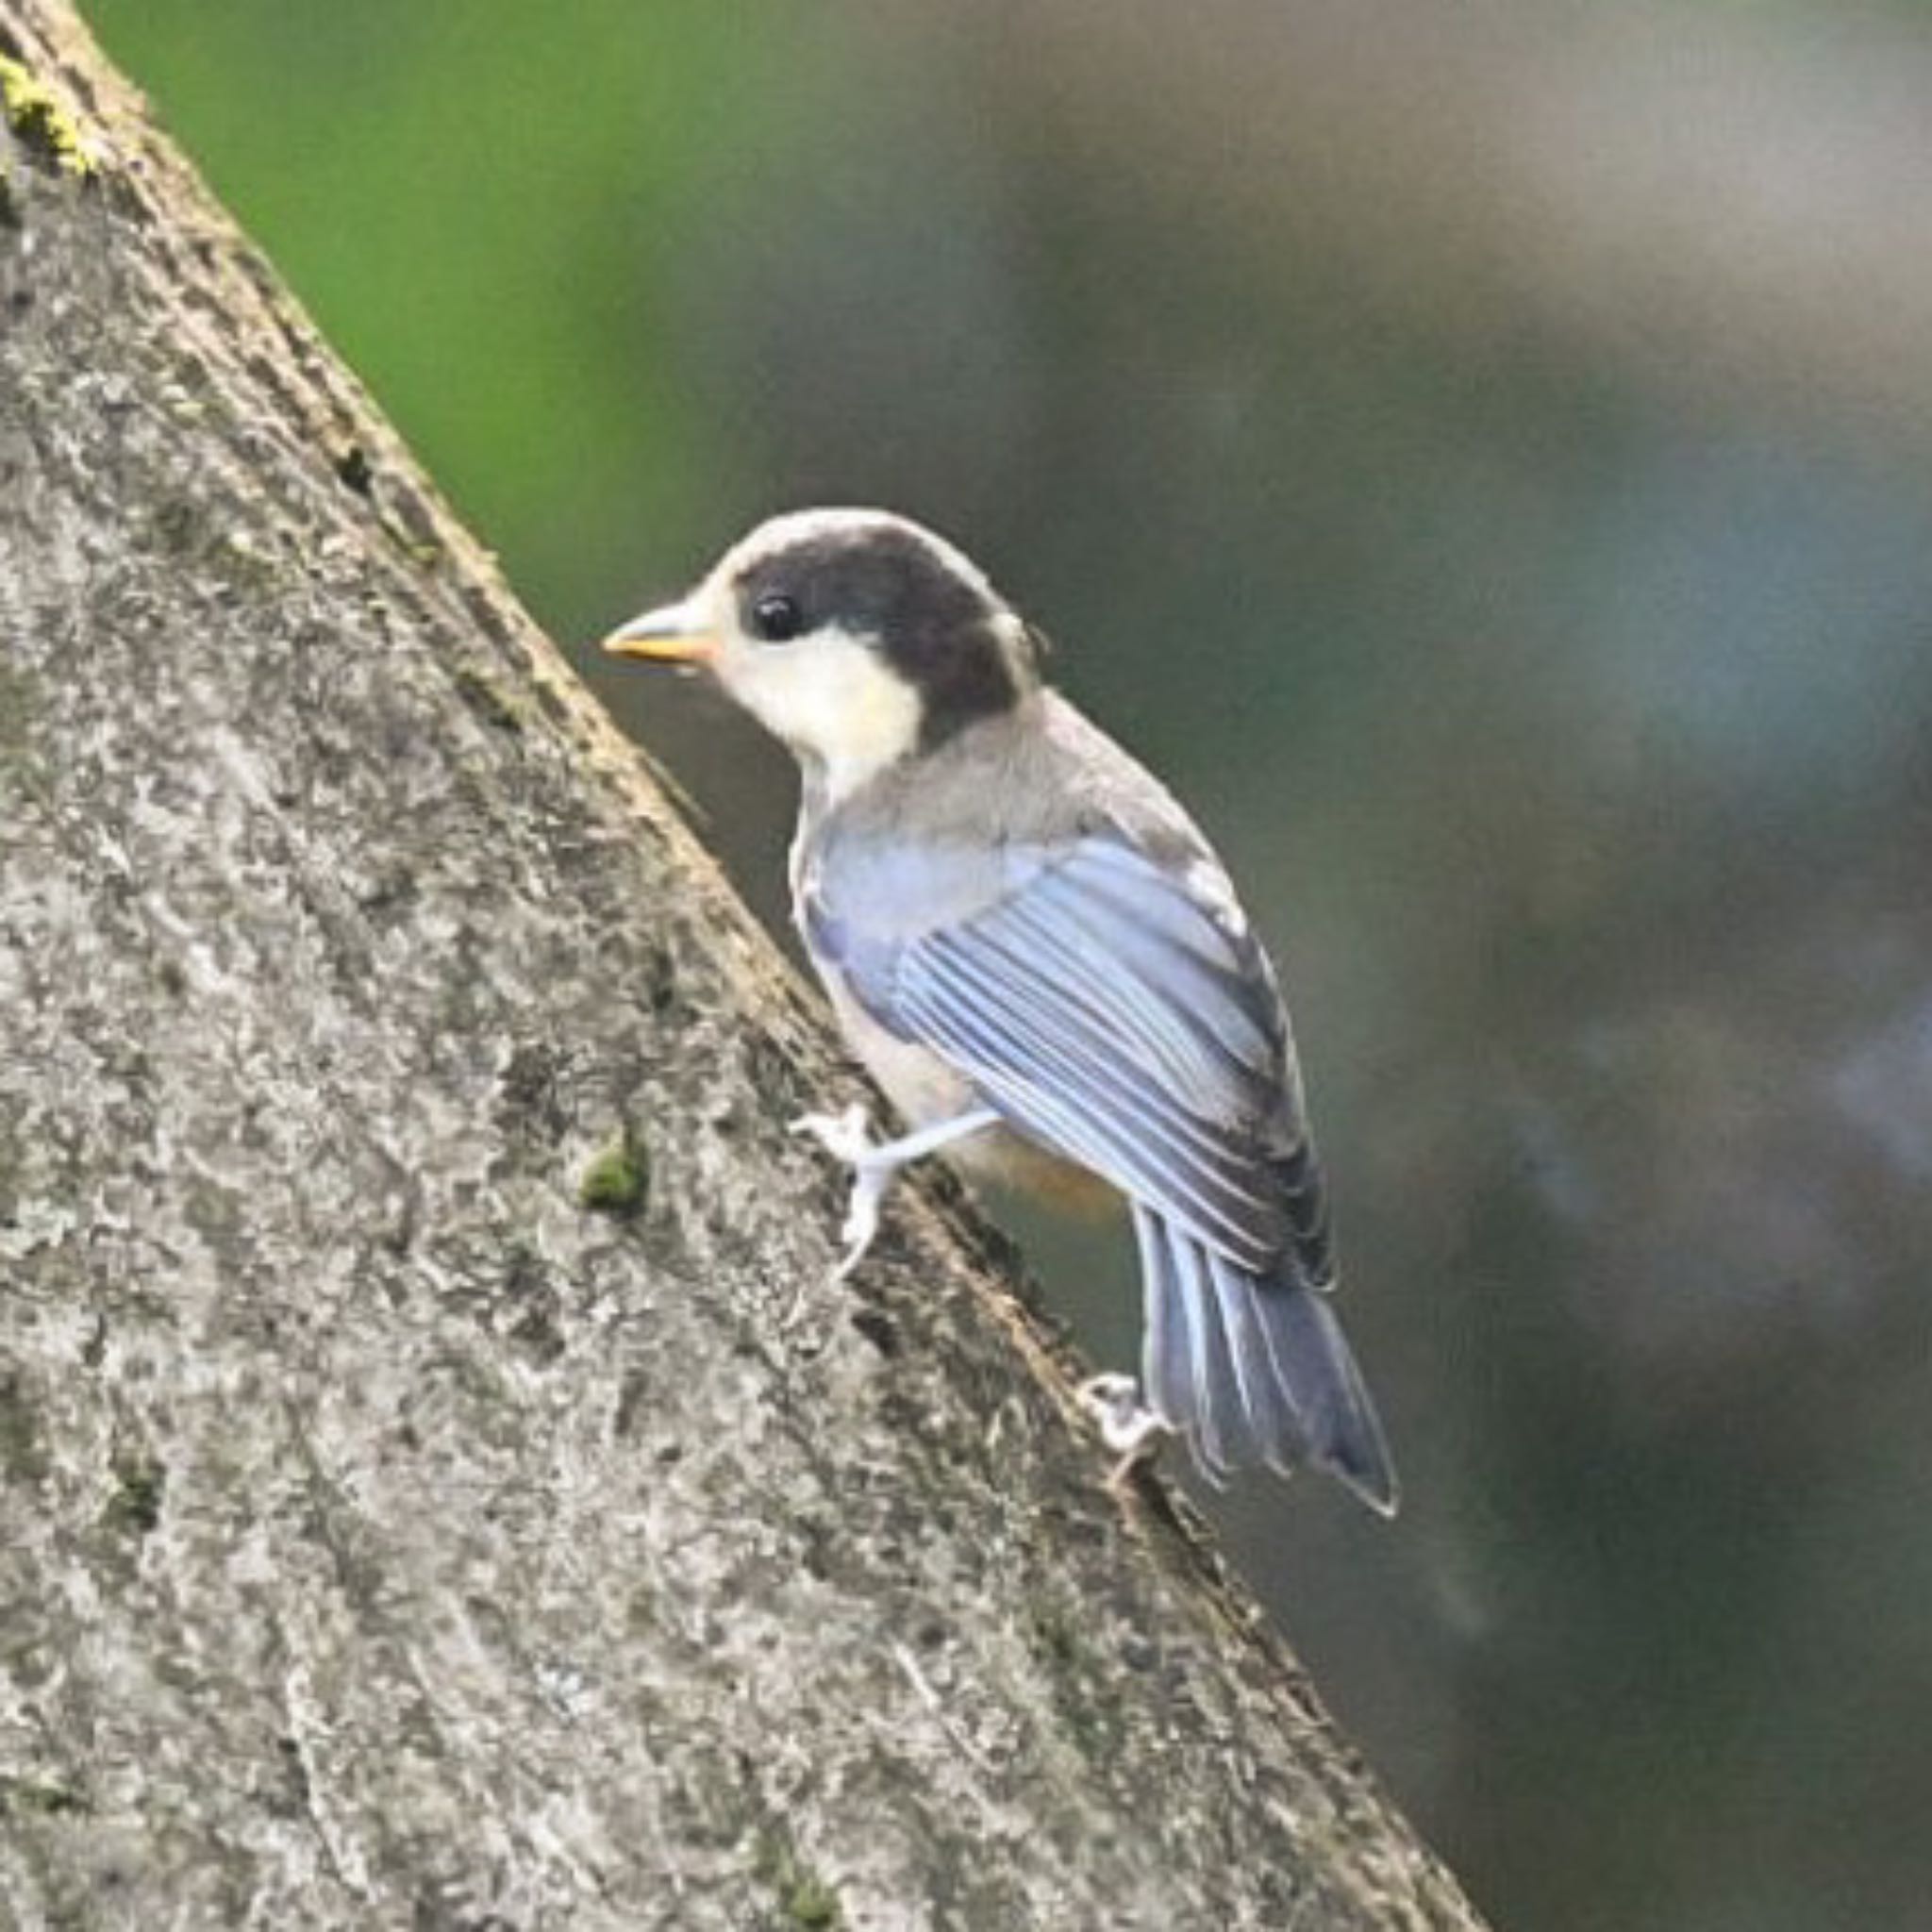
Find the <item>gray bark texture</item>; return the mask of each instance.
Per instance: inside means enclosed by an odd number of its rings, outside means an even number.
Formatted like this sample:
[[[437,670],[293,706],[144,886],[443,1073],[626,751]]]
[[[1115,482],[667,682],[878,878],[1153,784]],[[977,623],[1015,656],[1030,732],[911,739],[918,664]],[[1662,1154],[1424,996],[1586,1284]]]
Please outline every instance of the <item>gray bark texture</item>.
[[[1158,1484],[1108,1493],[1103,1454],[1069,1402],[1066,1355],[1025,1310],[999,1249],[942,1181],[904,1190],[877,1254],[849,1288],[827,1288],[841,1187],[784,1121],[855,1092],[820,1018],[626,746],[520,611],[371,408],[57,0],[0,4],[0,1922],[32,1927],[1457,1927],[1477,1921],[1324,1717],[1292,1661]]]

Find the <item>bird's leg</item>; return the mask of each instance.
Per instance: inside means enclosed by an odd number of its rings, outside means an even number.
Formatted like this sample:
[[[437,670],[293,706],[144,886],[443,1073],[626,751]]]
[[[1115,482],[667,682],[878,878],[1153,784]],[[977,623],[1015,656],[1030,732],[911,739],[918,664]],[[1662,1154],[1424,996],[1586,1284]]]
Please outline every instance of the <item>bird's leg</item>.
[[[1107,1478],[1109,1489],[1119,1489],[1138,1464],[1153,1455],[1158,1437],[1168,1432],[1169,1425],[1142,1401],[1135,1378],[1120,1373],[1108,1373],[1091,1377],[1075,1391],[1080,1406],[1097,1422],[1103,1441],[1120,1458]]]
[[[865,1107],[856,1104],[841,1114],[810,1113],[792,1123],[791,1131],[809,1135],[853,1170],[853,1188],[841,1235],[847,1246],[832,1278],[843,1281],[864,1256],[877,1233],[881,1202],[893,1175],[902,1167],[967,1136],[998,1124],[1000,1117],[991,1108],[982,1108],[930,1124],[891,1141],[874,1143],[871,1138]]]

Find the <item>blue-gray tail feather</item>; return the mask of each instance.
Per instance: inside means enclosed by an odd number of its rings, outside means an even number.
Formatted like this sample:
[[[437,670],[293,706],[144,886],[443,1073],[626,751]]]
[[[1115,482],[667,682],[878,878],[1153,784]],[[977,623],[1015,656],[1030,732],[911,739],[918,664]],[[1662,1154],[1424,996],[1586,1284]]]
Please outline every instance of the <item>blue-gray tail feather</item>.
[[[1283,1472],[1307,1463],[1326,1469],[1378,1510],[1393,1511],[1396,1479],[1378,1418],[1329,1300],[1286,1271],[1270,1278],[1251,1274],[1138,1204],[1134,1212],[1145,1286],[1144,1391],[1147,1402],[1168,1425],[1184,1436],[1202,1472],[1216,1482],[1231,1468],[1261,1462]]]

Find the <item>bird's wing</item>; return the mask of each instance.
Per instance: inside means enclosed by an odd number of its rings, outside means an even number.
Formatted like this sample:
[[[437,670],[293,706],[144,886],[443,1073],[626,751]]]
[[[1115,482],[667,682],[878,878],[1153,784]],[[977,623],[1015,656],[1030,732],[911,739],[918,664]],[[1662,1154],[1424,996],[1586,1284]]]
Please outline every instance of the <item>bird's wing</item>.
[[[1288,1261],[1304,1282],[1324,1286],[1331,1277],[1323,1182],[1303,1121],[1285,1015],[1269,968],[1213,862],[1201,856],[1186,868],[1164,865],[1119,837],[1093,833],[1058,850],[1007,855],[1011,890],[970,916],[889,942],[839,947],[848,984],[873,1016],[897,1035],[932,1047],[968,1075],[986,1101],[1029,1136],[1092,1171],[1241,1267],[1270,1274]]]

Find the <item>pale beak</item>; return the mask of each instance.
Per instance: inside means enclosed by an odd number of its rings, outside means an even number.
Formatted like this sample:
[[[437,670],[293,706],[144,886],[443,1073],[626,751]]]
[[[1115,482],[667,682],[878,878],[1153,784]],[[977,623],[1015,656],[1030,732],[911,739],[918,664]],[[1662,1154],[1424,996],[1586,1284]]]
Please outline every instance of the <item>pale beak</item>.
[[[720,643],[708,611],[694,599],[646,612],[624,625],[604,639],[603,649],[614,655],[637,658],[703,664],[716,657]]]

